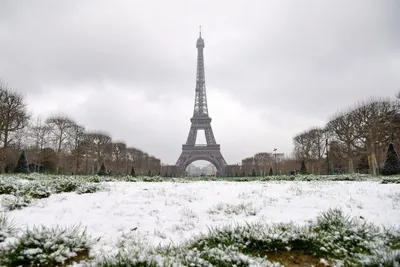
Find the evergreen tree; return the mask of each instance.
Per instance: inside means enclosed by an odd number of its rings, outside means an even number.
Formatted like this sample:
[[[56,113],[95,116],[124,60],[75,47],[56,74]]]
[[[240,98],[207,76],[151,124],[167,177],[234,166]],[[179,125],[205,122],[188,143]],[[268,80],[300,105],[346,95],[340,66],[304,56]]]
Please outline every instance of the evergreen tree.
[[[302,161],[300,171],[300,173],[304,175],[307,174],[308,174],[307,169],[305,165],[305,163],[303,159]]]
[[[14,173],[29,173],[29,170],[25,153],[25,151],[22,151],[20,155],[19,159],[14,169]]]
[[[148,175],[150,178],[152,175],[150,170],[149,168]]]
[[[133,166],[131,169],[131,173],[129,174],[133,177],[136,177],[135,171]]]
[[[273,171],[272,167],[270,167],[269,174],[269,176],[273,176]]]
[[[381,172],[384,175],[389,175],[400,174],[400,164],[399,159],[392,143],[391,142],[388,148],[388,149],[384,166]]]
[[[99,176],[103,176],[107,175],[107,173],[106,168],[104,163],[102,163],[100,167],[100,171],[99,169],[98,174]]]
[[[252,171],[252,175],[253,177],[257,176],[257,175],[254,169]]]

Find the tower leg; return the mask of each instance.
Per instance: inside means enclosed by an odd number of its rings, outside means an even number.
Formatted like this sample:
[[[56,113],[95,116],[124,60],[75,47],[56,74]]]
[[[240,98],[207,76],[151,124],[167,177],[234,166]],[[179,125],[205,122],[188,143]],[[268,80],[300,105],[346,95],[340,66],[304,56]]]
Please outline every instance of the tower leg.
[[[197,131],[198,131],[196,126],[192,124],[190,129],[189,134],[187,139],[186,144],[187,145],[195,146],[197,137]]]

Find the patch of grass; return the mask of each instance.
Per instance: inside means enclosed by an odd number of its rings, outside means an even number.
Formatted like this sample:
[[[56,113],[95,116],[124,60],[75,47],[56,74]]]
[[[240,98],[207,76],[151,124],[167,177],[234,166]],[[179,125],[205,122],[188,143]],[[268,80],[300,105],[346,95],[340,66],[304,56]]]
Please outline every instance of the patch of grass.
[[[79,185],[79,181],[78,180],[68,179],[64,179],[60,178],[62,179],[57,179],[52,181],[52,186],[54,189],[55,193],[69,192],[73,192],[77,189]]]
[[[201,251],[221,245],[228,246],[235,246],[244,254],[258,257],[267,255],[268,256],[285,253],[289,251],[301,252],[315,259],[322,258],[348,266],[362,266],[369,261],[377,260],[380,258],[376,255],[376,251],[385,252],[386,258],[385,262],[397,261],[396,250],[399,245],[400,233],[392,230],[386,232],[381,228],[343,214],[342,210],[336,209],[331,209],[319,215],[316,222],[307,226],[301,227],[291,224],[283,224],[265,225],[260,223],[210,229],[209,233],[200,237],[193,242],[189,247],[198,249]]]
[[[400,177],[396,176],[398,177],[389,177],[385,178],[380,182],[383,184],[400,184]]]
[[[38,199],[47,198],[51,195],[52,191],[50,187],[47,182],[41,181],[36,181],[38,182],[33,182],[26,185],[24,187],[21,193],[22,195],[26,195],[31,197],[32,198]]]
[[[369,224],[355,217],[345,216],[340,209],[331,209],[323,213],[317,218],[317,223],[314,229],[318,234],[319,241],[321,244],[320,250],[325,251],[328,256],[332,259],[337,259],[343,261],[345,265],[353,265],[359,263],[360,259],[367,255],[372,255],[376,247],[376,244],[382,243],[385,239],[384,233],[382,229],[372,224]],[[382,244],[381,249],[386,248]]]
[[[81,231],[81,226],[75,226],[67,228],[47,228],[43,226],[24,231],[18,238],[7,243],[0,252],[0,264],[7,266],[54,266],[70,262],[73,260],[81,260],[87,256],[91,246],[91,242],[84,231]]]
[[[100,184],[94,183],[83,183],[79,185],[76,190],[76,193],[79,194],[94,193],[99,191],[103,188]]]
[[[282,266],[278,263],[273,264],[263,257],[254,257],[250,255],[246,255],[241,252],[234,246],[227,247],[223,245],[213,248],[202,250],[196,248],[176,247],[161,247],[153,248],[136,241],[137,246],[132,246],[131,242],[129,247],[122,248],[116,255],[102,256],[83,266],[99,266],[106,267],[129,266],[165,267],[174,266],[178,267],[189,266],[209,267],[214,266],[228,267],[233,266],[261,266],[265,267],[272,266]]]
[[[102,181],[100,176],[94,175],[96,176],[89,176],[87,180],[87,182],[98,183],[100,183]]]
[[[239,225],[232,227],[226,227],[210,229],[209,234],[203,235],[190,245],[201,249],[215,247],[221,244],[227,246],[234,245],[241,249],[242,253],[258,256],[263,256],[272,251],[285,251],[289,248],[295,250],[299,250],[310,251],[314,253],[318,251],[317,246],[316,234],[309,232],[308,228],[297,226],[292,223],[285,223],[269,225],[261,223],[251,223],[253,224]]]
[[[311,255],[304,251],[296,251],[290,250],[288,251],[276,251],[267,253],[267,259],[273,262],[277,262],[281,263],[286,267],[290,267],[311,266],[331,266],[331,262],[328,261],[322,258]]]
[[[101,183],[102,182],[175,182],[184,183],[188,182],[205,181],[216,181],[239,182],[266,181],[264,182],[277,181],[367,181],[365,180],[381,181],[383,177],[364,174],[323,175],[279,175],[260,177],[262,176],[254,177],[245,176],[243,177],[184,177],[176,178],[155,176],[151,177],[145,176],[141,176],[133,177],[128,175],[114,176],[81,175],[58,175],[32,173],[28,175],[20,174],[0,174],[0,195],[1,193],[1,181],[5,179],[12,180],[39,181],[50,181],[61,180],[83,182]],[[400,183],[400,176],[395,176],[393,177],[387,177],[383,179],[382,183]],[[66,187],[59,192],[70,192],[75,191]]]
[[[384,231],[384,236],[386,237],[385,244],[385,245],[394,250],[400,250],[400,229],[398,228],[391,227],[389,228],[385,228]]]
[[[15,222],[11,220],[9,220],[5,213],[1,213],[3,214],[0,214],[0,243],[4,242],[7,238],[13,236],[17,232],[17,228]]]
[[[30,196],[26,195],[19,196],[19,195],[13,196],[15,195],[7,195],[2,198],[1,203],[5,210],[8,211],[19,209],[29,206],[32,202],[33,199]]]
[[[153,177],[143,177],[142,181],[145,182],[163,182],[167,180],[162,178],[162,177],[155,176]]]
[[[390,250],[377,250],[369,257],[364,259],[360,259],[361,265],[361,266],[370,267],[384,266],[385,267],[395,267],[400,266],[400,251],[398,250],[394,251]]]
[[[252,203],[228,204],[230,203],[219,203],[213,207],[210,208],[207,212],[212,215],[217,214],[223,214],[227,216],[237,215],[244,214],[247,216],[256,216],[259,210],[252,205]]]
[[[8,177],[6,178],[0,179],[0,195],[3,194],[14,194],[18,192],[23,188],[23,184],[15,180],[9,179]]]
[[[14,177],[15,179],[10,175],[0,176],[0,195],[7,195],[2,198],[2,206],[7,210],[19,209],[27,206],[35,199],[42,199],[47,198],[52,194],[66,192],[77,192],[78,194],[93,193],[103,189],[103,185],[99,183],[89,182],[73,176],[66,177],[58,176],[46,176],[35,174],[31,174],[29,181],[25,179],[23,181],[23,176]],[[44,180],[43,177],[49,178]]]
[[[133,230],[123,234],[117,244],[118,252],[98,256],[94,259],[80,262],[81,266],[149,266],[153,267],[176,266],[283,266],[322,266],[326,265],[351,266],[398,266],[400,262],[400,233],[398,229],[385,229],[344,214],[340,209],[334,208],[320,214],[314,222],[301,226],[291,223],[266,224],[262,222],[212,228],[206,233],[200,235],[178,246],[162,246],[154,247],[148,243],[144,234]],[[86,258],[90,246],[85,237],[81,237],[76,230],[67,230],[68,234],[59,230],[51,230],[40,228],[23,234],[12,246],[3,256],[4,260],[0,264],[12,266],[11,262],[18,264],[38,264],[42,266],[51,266],[74,259],[81,260]],[[183,215],[189,218],[195,217],[190,210],[182,209]]]
[[[233,245],[227,246],[221,245],[217,245],[219,246],[208,249],[203,250],[198,254],[198,258],[202,259],[207,262],[213,265],[209,266],[216,266],[227,267],[236,266],[240,267],[253,266],[282,266],[279,264],[274,264],[269,261],[264,257],[260,257],[249,255],[247,255],[240,251],[240,249]],[[194,266],[189,264],[186,266]],[[191,261],[190,264],[194,264]],[[198,261],[198,259],[195,260]]]

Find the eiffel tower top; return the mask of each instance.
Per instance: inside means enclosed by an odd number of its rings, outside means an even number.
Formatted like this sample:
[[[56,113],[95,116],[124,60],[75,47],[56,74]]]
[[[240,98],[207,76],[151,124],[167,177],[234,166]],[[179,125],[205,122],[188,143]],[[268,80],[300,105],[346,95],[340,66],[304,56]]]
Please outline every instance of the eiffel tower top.
[[[193,118],[208,117],[208,112],[205,81],[204,58],[203,52],[204,48],[204,41],[201,35],[201,26],[200,28],[199,37],[197,41],[196,46],[198,51],[197,64],[196,86],[195,93],[195,102],[194,109]]]
[[[204,46],[204,41],[201,36],[201,26],[199,26],[199,37],[197,41],[196,46],[198,48],[204,48],[205,44]]]

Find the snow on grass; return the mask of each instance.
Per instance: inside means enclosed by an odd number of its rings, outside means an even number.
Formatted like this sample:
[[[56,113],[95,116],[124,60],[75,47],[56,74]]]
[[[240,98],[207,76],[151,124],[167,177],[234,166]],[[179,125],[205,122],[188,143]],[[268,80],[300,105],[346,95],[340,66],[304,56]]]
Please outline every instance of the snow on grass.
[[[94,246],[93,252],[97,254],[116,250],[119,238],[126,232],[139,232],[153,245],[179,244],[197,234],[206,232],[209,228],[221,225],[235,225],[239,223],[249,223],[262,221],[264,223],[276,223],[293,221],[302,225],[314,220],[319,213],[333,207],[339,207],[347,214],[381,225],[399,225],[400,217],[399,200],[400,184],[384,184],[374,181],[355,182],[351,181],[313,181],[309,182],[291,181],[253,182],[200,181],[188,183],[166,182],[161,183],[145,182],[107,182],[103,183],[107,190],[81,195],[74,192],[54,194],[44,199],[38,199],[31,206],[7,212],[8,216],[22,227],[32,227],[39,224],[48,227],[76,225],[80,223],[87,227],[87,232],[95,238],[100,237],[100,241]]]
[[[97,182],[93,182],[90,177],[76,177],[50,176],[33,174],[32,176],[26,175],[12,175],[0,176],[0,211],[5,211],[23,208],[29,206],[32,202],[36,202],[36,200],[48,198],[52,194],[56,194],[64,192],[74,192],[81,194],[93,193],[102,190],[103,186]]]
[[[88,258],[89,250],[93,241],[86,234],[79,225],[70,227],[64,228],[54,227],[56,228],[47,228],[44,226],[35,227],[15,234],[11,234],[2,242],[0,242],[0,265],[3,266],[54,266],[66,263],[72,264],[72,260],[79,260]],[[0,232],[3,228],[8,225],[0,225]]]

